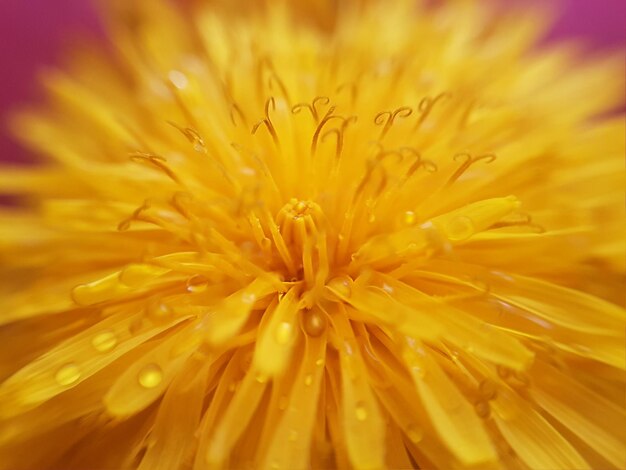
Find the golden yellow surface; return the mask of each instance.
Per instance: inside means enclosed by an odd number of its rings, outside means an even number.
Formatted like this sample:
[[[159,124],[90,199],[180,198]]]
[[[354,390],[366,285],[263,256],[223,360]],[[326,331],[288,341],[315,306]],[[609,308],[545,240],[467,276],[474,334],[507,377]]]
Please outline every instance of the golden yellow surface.
[[[537,46],[544,17],[536,11],[493,11],[482,1],[211,2],[198,0],[177,8],[165,0],[106,1],[110,46],[78,45],[64,66],[43,75],[48,101],[13,118],[14,132],[42,157],[35,166],[0,169],[0,192],[16,197],[17,204],[0,208],[0,469],[326,469],[331,468],[542,469],[622,468],[626,459],[624,262],[624,118],[609,111],[624,99],[620,57],[582,58],[574,46]]]

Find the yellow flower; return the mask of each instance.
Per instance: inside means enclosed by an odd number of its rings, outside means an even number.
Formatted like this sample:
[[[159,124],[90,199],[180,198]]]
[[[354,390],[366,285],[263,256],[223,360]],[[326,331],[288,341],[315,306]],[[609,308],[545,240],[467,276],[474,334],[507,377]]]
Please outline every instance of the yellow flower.
[[[186,10],[161,0],[115,1],[108,16],[112,47],[103,51],[79,47],[64,70],[45,74],[50,103],[15,118],[15,132],[44,158],[35,166],[2,169],[0,188],[19,202],[0,211],[0,380],[0,468],[122,469],[233,468],[440,468],[575,469],[623,466],[626,418],[623,407],[625,310],[617,305],[624,278],[623,207],[623,120],[606,112],[621,100],[620,61],[608,58],[579,62],[572,46],[537,47],[539,13],[517,12],[495,15],[480,1],[444,1],[427,5],[411,1],[219,3],[198,2]]]

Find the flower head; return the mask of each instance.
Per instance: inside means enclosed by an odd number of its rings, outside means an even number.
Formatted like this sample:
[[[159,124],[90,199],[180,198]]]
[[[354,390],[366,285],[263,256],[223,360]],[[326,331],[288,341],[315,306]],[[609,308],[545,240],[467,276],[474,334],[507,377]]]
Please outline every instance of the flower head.
[[[0,213],[2,270],[0,392],[0,455],[7,468],[443,468],[601,468],[623,464],[625,412],[619,404],[624,368],[624,309],[616,305],[624,270],[624,245],[620,242],[623,135],[621,120],[600,116],[622,98],[613,58],[577,63],[570,48],[536,49],[538,14],[495,15],[481,3],[444,1],[431,6],[410,1],[253,3],[244,14],[218,2],[199,2],[184,10],[161,0],[143,0],[111,6],[111,52],[77,51],[65,70],[47,73],[48,105],[15,118],[17,135],[45,156],[39,165],[0,172],[3,191],[23,198]]]

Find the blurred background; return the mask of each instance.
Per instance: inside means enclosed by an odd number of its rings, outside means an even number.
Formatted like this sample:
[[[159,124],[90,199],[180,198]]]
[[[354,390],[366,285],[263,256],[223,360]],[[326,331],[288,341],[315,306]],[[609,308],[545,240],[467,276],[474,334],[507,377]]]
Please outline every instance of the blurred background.
[[[37,72],[47,65],[54,65],[62,51],[83,34],[103,35],[91,0],[0,0],[0,161],[18,163],[28,161],[28,156],[8,135],[4,118],[7,112],[17,107],[20,103],[36,101],[38,97]],[[526,4],[532,1],[553,7],[559,12],[557,20],[547,39],[552,41],[564,38],[582,39],[588,42],[590,47],[600,49],[625,47],[626,43],[626,0],[513,0],[517,3]],[[498,0],[506,7],[512,0]]]

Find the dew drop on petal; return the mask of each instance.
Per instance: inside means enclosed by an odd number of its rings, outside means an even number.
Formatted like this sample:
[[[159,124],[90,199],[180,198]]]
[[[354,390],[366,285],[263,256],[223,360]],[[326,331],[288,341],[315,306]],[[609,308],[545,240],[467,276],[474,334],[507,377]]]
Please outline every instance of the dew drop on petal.
[[[485,401],[479,401],[479,402],[475,404],[475,410],[478,416],[482,418],[486,418],[489,417],[491,409],[489,403]]]
[[[470,218],[466,216],[460,216],[452,218],[446,225],[445,228],[446,236],[452,241],[460,241],[465,240],[471,236],[475,233],[475,229],[474,224]]]
[[[148,308],[148,312],[149,316],[155,319],[162,319],[168,316],[172,313],[172,309],[165,303],[161,301],[155,301],[150,304]]]
[[[163,373],[161,368],[156,364],[152,364],[145,365],[139,373],[138,380],[140,385],[148,389],[156,387],[162,382],[163,377]]]
[[[497,385],[494,381],[489,379],[484,379],[486,380],[481,381],[479,385],[479,393],[485,400],[489,400],[494,398],[496,394],[497,389]]]
[[[497,368],[498,375],[502,378],[505,379],[509,377],[511,373],[510,369],[509,369],[504,366],[498,365]]]
[[[347,276],[339,276],[329,281],[328,286],[330,288],[341,296],[346,297],[350,297],[352,293],[352,284],[353,282],[351,278]]]
[[[206,291],[208,287],[209,283],[208,279],[202,275],[195,275],[187,280],[186,287],[187,291],[191,293],[198,293]]]
[[[80,377],[80,371],[77,365],[73,363],[68,363],[60,368],[57,372],[55,378],[58,384],[64,386],[68,386],[76,382]]]
[[[97,351],[102,352],[107,352],[111,350],[115,347],[117,343],[117,339],[114,332],[110,331],[104,331],[94,336],[92,340],[92,345]]]
[[[188,83],[188,79],[186,75],[181,72],[177,70],[173,70],[169,72],[168,77],[169,79],[175,87],[182,90],[187,87]]]
[[[416,443],[420,442],[422,439],[424,434],[424,430],[421,427],[414,423],[412,423],[408,425],[406,432],[407,437],[412,441],[410,442]]]
[[[306,334],[312,337],[317,337],[323,334],[326,329],[327,323],[326,319],[322,313],[318,311],[314,310],[308,310],[303,313],[303,322],[302,326]]]
[[[357,420],[361,421],[365,421],[367,419],[368,415],[365,403],[361,402],[357,402],[355,410],[355,413]]]
[[[304,381],[305,385],[308,386],[312,385],[313,381],[313,377],[311,374],[307,374]]]
[[[253,304],[257,301],[257,297],[254,293],[244,292],[241,296],[241,301],[247,304]]]
[[[402,221],[403,225],[408,226],[412,226],[416,223],[417,219],[415,212],[408,210],[403,213],[402,217]]]
[[[288,404],[289,401],[287,396],[283,395],[279,398],[278,404],[278,408],[281,410],[285,410],[287,408]]]
[[[288,343],[292,337],[293,331],[293,327],[291,323],[287,322],[281,322],[276,329],[275,334],[275,341],[280,345],[284,345]]]

